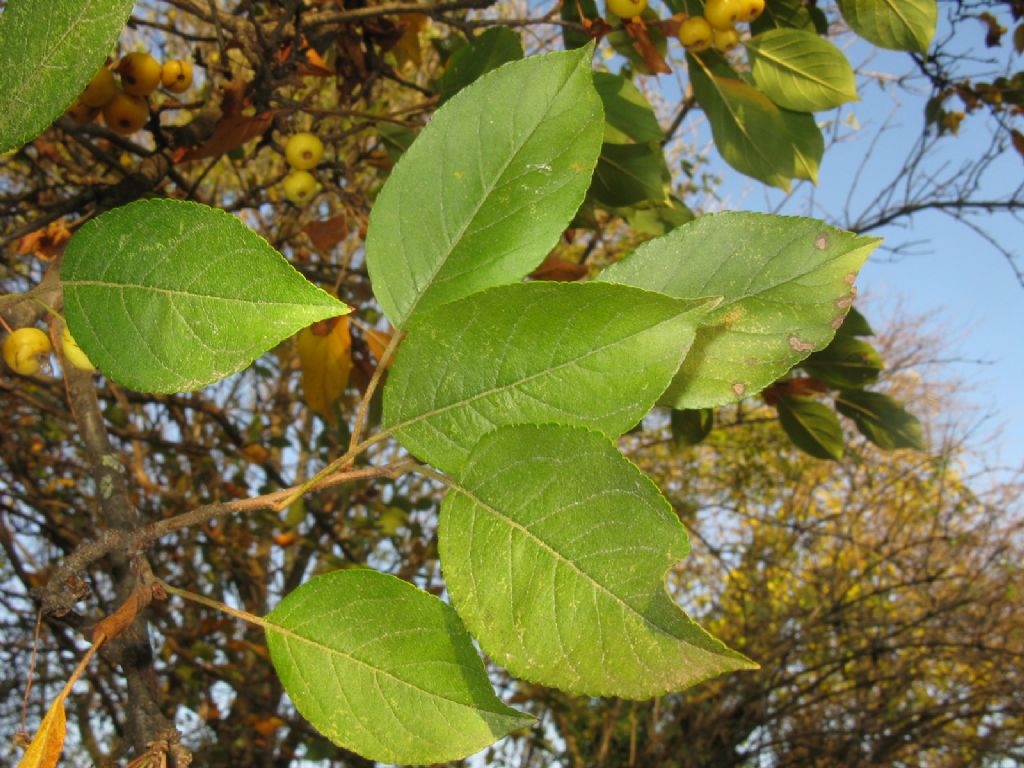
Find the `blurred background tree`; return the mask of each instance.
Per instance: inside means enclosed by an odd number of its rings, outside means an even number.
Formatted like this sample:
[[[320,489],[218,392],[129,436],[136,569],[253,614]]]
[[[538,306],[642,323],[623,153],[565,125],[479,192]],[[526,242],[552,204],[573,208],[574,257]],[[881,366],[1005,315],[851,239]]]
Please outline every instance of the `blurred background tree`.
[[[140,0],[114,57],[145,48],[160,60],[188,59],[197,72],[193,89],[152,97],[145,129],[127,135],[65,115],[35,141],[0,160],[0,280],[3,294],[31,293],[38,302],[0,300],[2,318],[14,328],[40,321],[58,292],[54,265],[73,230],[108,208],[151,195],[192,199],[235,212],[311,279],[359,309],[353,320],[318,329],[310,358],[291,340],[225,383],[188,395],[141,395],[100,380],[96,394],[103,427],[83,425],[73,390],[55,370],[41,377],[0,376],[0,627],[0,721],[4,734],[34,726],[78,659],[79,638],[124,598],[121,576],[128,560],[101,559],[73,579],[82,599],[69,612],[38,617],[38,604],[62,560],[121,523],[106,518],[89,468],[90,442],[102,431],[123,460],[129,498],[143,523],[298,483],[345,450],[356,404],[389,337],[369,287],[361,246],[371,202],[397,158],[440,103],[496,63],[562,45],[564,33],[585,35],[582,22],[560,22],[560,6],[460,0],[441,4],[234,0]],[[668,413],[658,412],[623,441],[631,456],[665,488],[691,533],[694,553],[678,567],[672,586],[685,606],[724,641],[761,662],[762,669],[645,703],[577,698],[493,675],[504,695],[541,718],[537,726],[464,763],[521,766],[998,765],[1024,760],[1022,676],[1020,479],[991,476],[963,443],[964,430],[943,431],[951,394],[913,373],[941,352],[909,324],[895,323],[874,338],[888,369],[879,387],[920,418],[930,433],[927,451],[882,452],[843,423],[846,457],[839,463],[810,458],[779,428],[776,407],[750,400],[714,413],[715,428],[700,445],[677,445]],[[173,600],[151,606],[139,632],[111,648],[69,700],[70,764],[121,765],[174,723],[198,765],[372,765],[325,742],[293,711],[271,669],[261,632],[215,611]],[[440,488],[419,477],[362,481],[303,498],[282,517],[263,512],[228,517],[162,537],[145,549],[151,568],[170,583],[261,614],[314,573],[368,564],[443,594],[435,537]],[[579,280],[619,257],[637,242],[716,206],[723,166],[709,164],[710,147],[689,144],[704,117],[686,81],[681,49],[666,54],[681,87],[673,104],[653,92],[657,131],[609,154],[604,184],[537,277]],[[981,52],[945,54],[942,40],[931,55],[911,57],[933,97],[928,133],[894,178],[910,178],[905,197],[882,194],[870,217],[846,224],[865,231],[929,208],[1019,216],[1019,189],[993,200],[977,179],[1021,148],[1019,76],[973,77]],[[314,131],[327,147],[313,201],[300,207],[284,198],[284,143],[296,131]],[[951,31],[983,21],[997,50],[1024,47],[1013,25],[1024,11],[1018,2],[961,3],[949,9]],[[923,157],[939,157],[963,120],[985,121],[992,145],[952,174],[912,173]],[[845,31],[832,4],[769,0],[769,10],[822,15],[835,35]],[[603,60],[616,72],[639,73],[644,60],[623,63],[621,47]],[[615,158],[639,183],[628,187],[615,172]],[[601,10],[582,2],[589,23]],[[784,381],[776,396],[799,393]]]

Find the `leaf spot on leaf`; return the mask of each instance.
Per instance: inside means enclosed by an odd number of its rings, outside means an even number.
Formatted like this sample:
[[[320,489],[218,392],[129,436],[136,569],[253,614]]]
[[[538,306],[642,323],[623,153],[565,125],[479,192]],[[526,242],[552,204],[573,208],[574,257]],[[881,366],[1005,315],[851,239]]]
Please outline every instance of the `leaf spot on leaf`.
[[[814,247],[823,251],[827,249],[831,243],[827,232],[820,232],[816,237],[814,241]]]
[[[741,382],[736,382],[732,384],[732,390],[737,397],[741,397],[745,394],[746,386]]]
[[[856,279],[856,273],[852,272],[847,274],[844,278],[844,280],[848,285],[853,286]]]
[[[788,337],[788,344],[794,351],[801,352],[809,352],[814,350],[815,346],[813,343],[804,341],[794,334]]]
[[[723,318],[723,324],[726,326],[730,326],[743,317],[744,313],[742,308],[737,307],[730,310]]]

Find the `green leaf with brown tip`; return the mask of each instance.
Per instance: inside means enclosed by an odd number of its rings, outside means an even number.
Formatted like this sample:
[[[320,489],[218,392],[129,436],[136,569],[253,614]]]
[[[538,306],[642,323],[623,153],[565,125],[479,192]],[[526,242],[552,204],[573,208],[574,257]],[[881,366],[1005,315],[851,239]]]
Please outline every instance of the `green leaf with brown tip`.
[[[722,303],[702,319],[694,345],[661,402],[676,408],[702,408],[726,404],[757,393],[810,354],[829,344],[853,300],[855,276],[880,239],[853,235],[811,219],[736,212],[707,215],[643,245],[627,258],[605,270],[598,279],[638,286],[682,299],[708,295],[723,296]]]

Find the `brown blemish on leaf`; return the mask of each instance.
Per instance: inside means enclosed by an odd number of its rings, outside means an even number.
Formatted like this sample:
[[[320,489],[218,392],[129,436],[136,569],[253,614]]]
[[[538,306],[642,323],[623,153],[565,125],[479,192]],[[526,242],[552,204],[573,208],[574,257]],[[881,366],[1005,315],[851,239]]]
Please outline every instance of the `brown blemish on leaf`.
[[[852,286],[856,279],[856,273],[848,273],[844,278],[844,280],[848,285]]]
[[[827,232],[820,232],[816,237],[814,241],[814,247],[819,250],[823,251],[827,249],[831,243]]]
[[[835,305],[838,309],[843,310],[848,310],[852,306],[853,300],[853,295],[849,295],[836,300]]]
[[[746,388],[744,384],[740,382],[732,383],[732,390],[734,394],[738,397],[743,397]]]
[[[832,321],[831,326],[834,330],[838,331],[844,322],[846,315],[844,314],[840,314]]]
[[[791,335],[788,339],[788,344],[794,351],[801,352],[809,352],[814,350],[814,343],[805,342],[795,335]]]
[[[739,320],[744,314],[742,308],[736,307],[731,310],[724,316],[722,321],[724,325],[729,326]]]

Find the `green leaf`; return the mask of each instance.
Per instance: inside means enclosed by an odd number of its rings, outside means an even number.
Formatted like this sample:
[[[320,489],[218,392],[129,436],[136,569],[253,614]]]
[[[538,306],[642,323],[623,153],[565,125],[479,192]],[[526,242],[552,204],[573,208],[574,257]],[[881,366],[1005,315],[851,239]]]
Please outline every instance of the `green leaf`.
[[[661,403],[680,409],[718,406],[755,394],[809,355],[827,345],[844,318],[852,300],[855,276],[880,239],[856,236],[810,219],[735,212],[703,216],[663,237],[644,244],[624,260],[604,270],[599,279],[654,290],[674,297],[723,296],[722,303],[702,320],[694,346]]]
[[[809,356],[801,365],[809,374],[829,385],[838,388],[861,388],[876,381],[884,367],[882,360],[876,349],[869,343],[848,335],[837,334],[831,343],[824,349]]]
[[[780,114],[791,143],[789,147],[792,152],[794,165],[793,172],[794,178],[806,180],[817,184],[819,167],[824,151],[824,138],[811,114],[781,109]]]
[[[65,313],[71,332],[91,361],[113,380],[129,388],[146,392],[172,392],[198,389],[241,370],[269,348],[316,321],[347,313],[351,309],[304,279],[278,252],[234,217],[220,210],[185,201],[147,200],[114,209],[85,224],[68,243],[61,268]]]
[[[840,12],[853,31],[881,48],[926,53],[936,30],[938,11],[937,0],[837,0]]]
[[[706,633],[676,605],[665,589],[666,572],[690,551],[685,529],[655,485],[617,451],[605,436],[580,428],[522,425],[500,428],[481,439],[442,505],[438,544],[445,580],[456,610],[487,654],[521,678],[575,693],[641,699],[677,690],[729,671],[757,666]]]
[[[408,127],[392,123],[381,122],[378,126],[384,148],[393,162],[397,160],[409,149],[418,134]]]
[[[456,471],[482,435],[498,426],[515,423],[555,423],[590,426],[614,437],[631,428],[646,414],[670,382],[693,339],[697,318],[708,302],[685,302],[634,288],[604,284],[532,282],[495,288],[438,309],[412,324],[397,354],[384,394],[384,423],[411,453],[446,471]]]
[[[492,286],[519,280],[540,263],[558,240],[585,196],[600,149],[603,121],[600,100],[591,83],[590,60],[592,47],[578,51],[553,53],[508,64],[480,78],[445,104],[399,161],[372,209],[366,242],[367,262],[375,295],[393,326],[403,327],[413,311],[425,310]]]
[[[442,103],[486,73],[506,63],[524,58],[520,36],[507,27],[491,27],[478,37],[471,40],[468,44],[457,49],[452,55],[444,72],[436,81],[436,89],[440,94]]]
[[[811,114],[783,110],[763,93],[748,83],[718,54],[706,53],[701,56],[686,55],[694,94],[708,117],[717,149],[727,163],[740,172],[788,191],[792,178],[801,178],[816,182],[819,163],[824,151],[824,140]]]
[[[483,663],[454,610],[439,599],[395,577],[368,570],[342,570],[315,577],[288,595],[266,618],[265,631],[273,665],[286,691],[303,717],[335,743],[374,761],[408,764],[438,763],[461,759],[489,745],[516,728],[529,725],[534,719],[503,705],[493,692]]]
[[[38,135],[70,106],[103,64],[106,56],[114,46],[134,6],[134,0],[9,0],[0,18],[0,155],[16,148]]]
[[[907,448],[922,450],[926,448],[922,427],[917,418],[910,413],[896,400],[880,393],[858,390],[842,390],[835,400],[836,409],[842,414],[853,420],[861,433],[869,440],[884,450]]]
[[[770,29],[783,28],[789,28],[806,30],[823,35],[827,34],[828,28],[827,19],[822,11],[815,6],[809,6],[804,4],[803,0],[773,0],[765,6],[763,13],[750,25],[751,35],[757,35]]]
[[[620,76],[604,72],[593,72],[594,85],[602,101],[606,121],[604,137],[604,144],[623,144],[661,141],[664,135],[653,109],[647,99],[632,82]]]
[[[645,203],[638,206],[613,209],[613,212],[624,217],[635,234],[648,238],[661,236],[681,225],[692,221],[695,217],[692,211],[676,197],[670,195],[667,201],[663,203]]]
[[[842,428],[834,412],[828,407],[809,398],[787,396],[781,398],[777,405],[780,424],[793,443],[801,450],[814,457],[825,460],[838,460],[842,458],[845,448]]]
[[[688,409],[686,410],[672,410],[671,415],[671,430],[673,438],[677,446],[692,446],[701,443],[712,431],[714,423],[714,409]]]
[[[649,201],[660,203],[666,200],[667,188],[670,177],[661,146],[654,142],[643,144],[604,144],[594,174],[590,193],[594,200],[605,206],[616,207],[628,206]]]
[[[601,15],[598,10],[595,0],[574,0],[560,3],[560,15],[561,19],[571,23],[562,27],[564,46],[567,50],[581,48],[589,44],[593,40],[585,31],[574,28],[574,24],[583,23],[578,10],[581,8],[586,19],[591,20],[599,19]]]
[[[786,29],[776,29],[753,37],[745,43],[752,70],[752,76],[756,84],[770,99],[783,108],[800,112],[811,112],[830,109],[858,98],[853,70],[843,53],[830,42],[809,31]]]
[[[859,336],[874,336],[873,330],[864,316],[854,307],[850,307],[846,317],[842,324],[838,330],[836,335]]]

